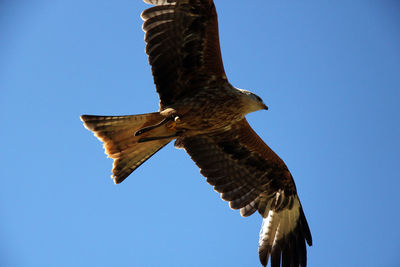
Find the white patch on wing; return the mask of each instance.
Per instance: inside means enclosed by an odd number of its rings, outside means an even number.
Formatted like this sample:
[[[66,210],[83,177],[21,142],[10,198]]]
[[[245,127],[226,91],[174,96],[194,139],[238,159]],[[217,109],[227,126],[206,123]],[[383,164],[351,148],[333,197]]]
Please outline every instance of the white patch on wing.
[[[263,221],[260,232],[259,243],[260,247],[270,246],[271,248],[275,245],[277,241],[281,239],[286,235],[290,233],[296,226],[299,216],[300,203],[296,195],[294,201],[293,205],[291,209],[285,208],[279,211],[269,210],[267,217],[263,219]]]
[[[260,231],[259,246],[263,246],[266,245],[265,242],[270,245],[272,246],[272,242],[270,242],[270,241],[275,239],[275,235],[277,226],[279,220],[275,219],[277,215],[277,213],[272,210],[270,210],[267,217],[263,219],[262,226]]]

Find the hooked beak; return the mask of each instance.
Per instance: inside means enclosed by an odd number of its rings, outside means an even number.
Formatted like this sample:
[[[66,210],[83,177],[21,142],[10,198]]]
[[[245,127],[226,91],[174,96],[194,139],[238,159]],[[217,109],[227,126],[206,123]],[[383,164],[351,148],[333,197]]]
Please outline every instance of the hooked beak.
[[[263,108],[264,110],[268,110],[268,106],[264,104],[263,103]]]

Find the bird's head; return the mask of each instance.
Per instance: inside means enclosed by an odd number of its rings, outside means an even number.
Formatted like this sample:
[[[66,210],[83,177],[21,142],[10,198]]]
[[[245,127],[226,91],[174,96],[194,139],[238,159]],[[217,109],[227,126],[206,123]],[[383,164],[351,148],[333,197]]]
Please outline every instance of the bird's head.
[[[247,106],[247,112],[245,113],[249,113],[260,110],[268,110],[268,107],[259,96],[249,91],[243,89],[239,89],[241,93],[242,93],[244,97],[243,97],[245,104],[246,108]]]

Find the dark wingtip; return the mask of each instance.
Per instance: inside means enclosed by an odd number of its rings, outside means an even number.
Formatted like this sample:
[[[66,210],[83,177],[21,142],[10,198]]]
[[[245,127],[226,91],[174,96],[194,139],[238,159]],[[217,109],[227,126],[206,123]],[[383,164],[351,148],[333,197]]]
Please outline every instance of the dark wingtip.
[[[300,267],[307,267],[307,243],[310,247],[312,244],[312,240],[311,233],[308,226],[307,221],[304,215],[302,208],[300,206],[300,215],[294,228],[291,232],[287,234],[282,238],[274,242],[273,246],[259,246],[259,256],[262,266],[267,266],[268,260],[270,260],[271,267],[284,267],[289,266]]]
[[[271,248],[272,247],[268,246],[263,248],[260,247],[259,252],[259,259],[262,265],[262,266],[266,267],[268,263],[269,257],[271,252]]]
[[[311,232],[309,228],[308,223],[307,221],[304,213],[302,207],[300,209],[300,222],[302,226],[304,234],[306,240],[308,245],[311,246],[312,246],[312,237]]]

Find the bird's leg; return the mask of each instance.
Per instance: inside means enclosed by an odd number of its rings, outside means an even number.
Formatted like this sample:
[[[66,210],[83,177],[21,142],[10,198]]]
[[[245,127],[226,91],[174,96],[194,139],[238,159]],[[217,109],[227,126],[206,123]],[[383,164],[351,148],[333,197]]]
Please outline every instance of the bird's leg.
[[[150,141],[172,138],[180,136],[183,132],[183,130],[177,131],[176,131],[175,127],[177,123],[177,122],[181,122],[179,116],[172,116],[165,119],[157,125],[144,128],[138,131],[142,131],[138,134],[144,133],[143,132],[142,130],[148,131],[154,128],[166,123],[166,125],[167,129],[174,132],[173,134],[165,136],[143,137],[145,138],[139,138],[138,143],[140,143]],[[152,128],[150,129],[147,128]]]
[[[177,131],[177,132],[171,135],[165,136],[149,137],[145,137],[138,140],[138,143],[140,143],[144,142],[157,140],[166,139],[172,138],[180,136],[183,132],[184,131]]]
[[[157,124],[145,127],[135,132],[134,136],[138,136],[153,129],[158,127],[166,123],[171,121],[173,119],[169,117],[167,117]]]
[[[158,127],[166,123],[169,123],[165,126],[169,129],[172,130],[174,130],[175,124],[180,122],[180,117],[175,115],[172,116],[168,117],[167,117],[160,122],[154,125],[148,126],[141,129],[135,132],[134,136],[138,136],[142,134]]]
[[[180,122],[181,121],[179,116],[173,116],[172,118],[171,116],[171,121],[169,121],[166,125],[166,127],[170,130],[175,131],[176,124]]]
[[[178,121],[179,123],[180,121],[180,120],[179,116],[171,116],[164,119],[160,122],[154,125],[148,126],[141,129],[135,132],[134,136],[138,136],[149,131],[158,127],[164,124],[166,124],[166,126],[169,130],[174,131],[175,131],[175,127]],[[151,138],[143,138],[138,141],[141,142],[140,140],[142,140],[146,139],[147,140]],[[173,137],[174,136],[167,136],[167,137],[164,138]],[[162,140],[164,137],[161,137]],[[156,139],[151,139],[154,140],[158,140]]]

